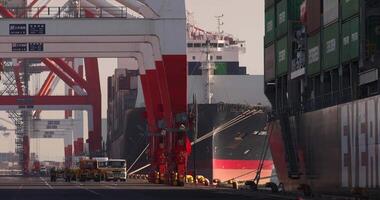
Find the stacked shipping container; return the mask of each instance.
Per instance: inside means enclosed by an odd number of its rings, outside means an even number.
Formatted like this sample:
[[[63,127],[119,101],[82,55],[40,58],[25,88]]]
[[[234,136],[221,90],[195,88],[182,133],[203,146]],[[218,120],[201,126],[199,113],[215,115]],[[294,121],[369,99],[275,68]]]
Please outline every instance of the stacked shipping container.
[[[288,60],[303,50],[295,47],[285,48],[284,38],[276,38],[275,45],[276,51],[275,62],[277,66],[275,76],[267,68],[272,66],[266,53],[265,58],[265,77],[272,77],[272,83],[266,79],[265,92],[272,104],[276,119],[271,124],[275,127],[271,134],[271,150],[279,180],[284,186],[286,190],[296,190],[304,187],[306,192],[350,194],[358,187],[375,199],[379,199],[379,169],[376,162],[379,158],[377,145],[375,145],[378,114],[378,100],[380,93],[379,69],[380,65],[380,0],[305,0],[300,8],[302,26],[293,28],[295,34],[284,35],[288,41],[297,42],[301,38],[305,38],[306,46],[305,75],[293,76],[292,66],[288,65],[286,69],[281,69],[284,58],[278,50],[291,49]],[[266,52],[269,52],[268,38],[264,44]],[[294,104],[298,99],[300,104]],[[271,6],[266,6],[267,11]]]
[[[265,81],[268,82],[273,81],[277,77],[285,76],[288,72],[289,67],[291,62],[291,56],[293,47],[290,38],[291,35],[293,35],[293,30],[299,26],[299,20],[300,16],[299,7],[303,0],[292,0],[294,1],[286,0],[276,1],[266,1],[265,22],[265,36],[264,43],[265,49],[264,53],[265,57]]]
[[[359,58],[373,54],[377,51],[380,44],[379,34],[380,26],[380,15],[364,14],[364,10],[367,11],[361,3],[369,4],[369,1],[351,0],[346,0],[342,1],[336,0],[297,0],[293,1],[283,0],[266,1],[265,10],[264,69],[266,87],[266,91],[271,91],[275,90],[275,95],[270,95],[274,98],[282,98],[279,90],[284,90],[294,89],[289,81],[295,78],[290,74],[295,71],[294,66],[295,59],[297,59],[297,51],[301,51],[294,41],[300,37],[304,37],[306,48],[305,73],[307,75],[300,79],[303,83],[294,85],[301,85],[298,90],[300,94],[306,92],[307,99],[316,98],[317,95],[323,95],[342,92],[341,90],[345,88],[352,88],[351,94],[348,96],[353,96],[356,90],[352,86],[357,82],[353,76],[357,76],[365,68],[359,68]],[[305,36],[298,36],[299,32],[304,33],[305,31]],[[271,87],[277,87],[274,89],[268,89]],[[277,101],[271,100],[272,104]],[[350,85],[341,84],[344,82]],[[302,21],[302,25],[298,22]]]

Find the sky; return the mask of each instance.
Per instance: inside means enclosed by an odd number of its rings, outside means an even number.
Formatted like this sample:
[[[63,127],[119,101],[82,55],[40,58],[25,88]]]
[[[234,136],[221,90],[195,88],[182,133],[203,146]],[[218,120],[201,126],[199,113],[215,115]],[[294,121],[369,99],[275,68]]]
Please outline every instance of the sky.
[[[247,42],[247,50],[246,54],[242,56],[240,61],[242,66],[247,66],[247,72],[250,74],[263,74],[263,55],[264,57],[263,48],[264,26],[264,0],[187,0],[187,10],[193,13],[197,25],[207,30],[213,31],[217,31],[217,22],[215,16],[224,15],[223,19],[224,25],[222,28],[225,32],[233,35]]]
[[[264,24],[264,0],[186,0],[187,10],[192,13],[197,26],[208,31],[217,31],[217,22],[215,16],[224,15],[223,19],[224,25],[222,26],[222,30],[227,33],[231,34],[242,40],[246,41],[247,50],[245,54],[241,56],[240,62],[242,66],[246,66],[248,74],[263,74],[263,48]],[[102,117],[106,119],[107,107],[107,77],[112,75],[117,65],[116,59],[99,59],[100,67],[100,73],[102,96]],[[7,144],[6,140],[11,141],[15,139],[12,137],[2,138],[0,137],[0,152],[9,151],[14,151],[14,145],[5,145]],[[62,118],[64,112],[57,112],[53,118]],[[54,0],[50,6],[58,5],[61,0]]]

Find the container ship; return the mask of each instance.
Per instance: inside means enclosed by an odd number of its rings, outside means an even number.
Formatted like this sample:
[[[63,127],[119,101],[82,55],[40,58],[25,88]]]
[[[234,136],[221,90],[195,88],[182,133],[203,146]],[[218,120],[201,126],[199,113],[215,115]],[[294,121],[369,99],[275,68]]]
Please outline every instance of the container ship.
[[[231,179],[240,180],[249,180],[255,177],[260,161],[263,161],[262,177],[269,177],[273,169],[270,153],[261,157],[267,137],[266,127],[267,115],[265,107],[270,105],[264,94],[263,87],[264,77],[259,75],[255,76],[247,75],[245,67],[241,67],[239,63],[239,55],[245,51],[245,42],[237,40],[233,36],[221,33],[213,33],[205,31],[189,23],[187,28],[188,32],[188,94],[189,110],[197,109],[197,129],[189,134],[192,141],[193,149],[188,162],[188,174],[204,175],[210,180],[217,179],[221,181],[226,181]],[[145,106],[138,71],[131,68],[132,64],[125,62],[119,62],[119,66],[114,75],[108,78],[108,125],[107,148],[111,158],[126,158],[129,164],[134,164],[129,172],[138,171],[145,174],[150,168],[143,168],[149,163],[147,155],[144,151],[148,143],[148,134],[145,116]]]
[[[265,93],[272,105],[271,123],[269,128],[271,153],[279,180],[286,190],[302,190],[326,193],[350,193],[350,191],[375,191],[380,187],[379,108],[379,97],[380,29],[380,1],[376,0],[280,0],[265,0],[265,28],[264,49]]]

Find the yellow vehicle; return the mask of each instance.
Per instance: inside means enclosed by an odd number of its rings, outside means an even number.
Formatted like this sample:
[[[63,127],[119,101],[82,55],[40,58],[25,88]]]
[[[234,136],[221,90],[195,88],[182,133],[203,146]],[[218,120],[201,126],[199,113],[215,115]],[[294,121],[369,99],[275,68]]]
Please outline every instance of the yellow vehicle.
[[[122,181],[126,181],[127,177],[126,160],[120,159],[109,159],[108,162],[107,166],[106,179],[108,181],[112,180],[116,181],[118,180]]]
[[[77,180],[84,182],[85,181],[93,180],[98,182],[101,180],[101,176],[102,172],[99,168],[98,166],[98,162],[95,160],[81,160],[79,164],[79,170],[77,170]]]

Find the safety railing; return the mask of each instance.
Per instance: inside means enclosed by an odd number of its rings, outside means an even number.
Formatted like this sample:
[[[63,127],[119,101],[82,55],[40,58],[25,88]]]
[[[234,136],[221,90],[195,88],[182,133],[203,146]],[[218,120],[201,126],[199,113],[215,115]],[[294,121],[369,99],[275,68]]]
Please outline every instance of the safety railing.
[[[308,112],[336,105],[349,102],[349,101],[353,100],[353,97],[351,88],[347,88],[340,91],[337,91],[319,96],[313,99],[311,99],[305,102],[304,107],[304,111]]]
[[[295,115],[305,112],[309,112],[340,104],[346,103],[353,100],[353,96],[351,88],[347,88],[340,91],[337,91],[322,95],[305,101],[303,103],[299,102],[293,103],[291,104],[287,103],[283,105],[279,105],[276,109],[276,113],[278,114],[282,114]]]
[[[140,16],[136,13],[129,9],[125,7],[34,7],[30,8],[16,7],[17,8],[8,7],[7,9],[11,12],[18,18],[94,18],[92,17],[101,18],[139,18]]]

